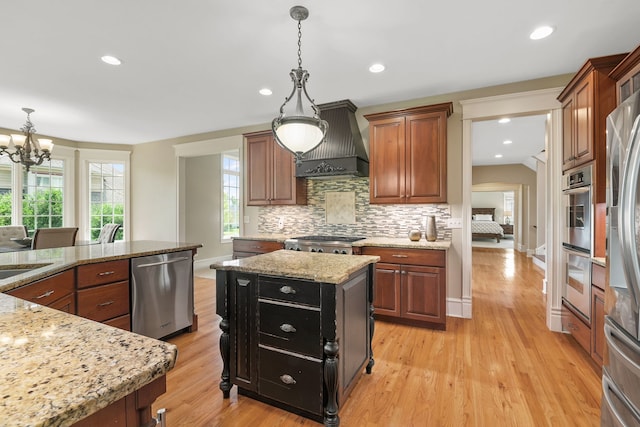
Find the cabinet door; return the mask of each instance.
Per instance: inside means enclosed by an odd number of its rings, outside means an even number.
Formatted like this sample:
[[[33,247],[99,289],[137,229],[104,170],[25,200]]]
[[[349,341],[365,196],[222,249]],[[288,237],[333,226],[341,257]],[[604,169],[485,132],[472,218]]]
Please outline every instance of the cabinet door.
[[[574,97],[575,122],[574,149],[575,166],[583,164],[593,159],[593,143],[594,133],[593,110],[593,74],[589,74],[581,84],[576,89]]]
[[[405,158],[406,154],[405,143],[405,119],[401,117],[370,122],[370,203],[405,203]]]
[[[246,389],[255,391],[257,387],[257,327],[256,323],[257,303],[257,279],[256,275],[240,274],[232,274],[229,279],[230,305],[230,319],[229,323],[230,337],[236,337],[231,343],[230,354],[230,370],[231,382]]]
[[[401,285],[401,316],[408,319],[425,321],[433,323],[446,323],[446,303],[445,299],[446,285],[445,269],[436,267],[403,266]]]
[[[247,158],[247,205],[269,205],[271,196],[271,184],[272,180],[271,176],[272,156],[271,150],[272,146],[270,135],[265,133],[251,136],[247,138],[246,152]]]
[[[273,187],[270,203],[279,205],[296,203],[296,181],[294,168],[296,167],[292,154],[278,145],[272,137],[273,170],[271,175]]]
[[[400,265],[396,264],[378,263],[375,270],[375,288],[373,305],[377,314],[398,317],[400,316]]]
[[[591,356],[599,365],[603,365],[605,344],[604,323],[605,317],[604,292],[596,287],[592,287],[592,316],[593,314],[591,333],[592,333],[591,344]]]
[[[573,98],[569,98],[564,103],[562,107],[563,119],[563,171],[572,168],[574,164],[574,150],[573,146],[574,130],[574,107]]]
[[[446,202],[446,172],[447,168],[446,143],[446,113],[430,113],[407,116],[405,133],[406,143],[406,165],[405,194],[407,203],[437,203]]]

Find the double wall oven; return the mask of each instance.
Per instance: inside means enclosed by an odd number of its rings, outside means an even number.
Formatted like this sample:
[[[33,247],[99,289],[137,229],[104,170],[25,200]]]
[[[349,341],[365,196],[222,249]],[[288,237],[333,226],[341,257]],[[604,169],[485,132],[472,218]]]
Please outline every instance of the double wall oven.
[[[565,201],[565,227],[563,241],[563,247],[565,259],[565,282],[563,300],[568,305],[584,317],[588,323],[591,318],[591,265],[593,229],[592,224],[592,165],[566,175],[563,193]]]

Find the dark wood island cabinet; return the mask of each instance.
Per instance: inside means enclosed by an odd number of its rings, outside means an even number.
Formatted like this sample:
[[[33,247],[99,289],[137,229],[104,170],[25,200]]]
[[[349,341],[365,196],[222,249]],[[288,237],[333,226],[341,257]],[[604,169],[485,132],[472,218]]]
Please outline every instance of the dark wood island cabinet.
[[[239,393],[323,423],[327,426],[339,426],[338,410],[356,384],[363,369],[370,374],[374,363],[371,347],[374,326],[373,305],[374,267],[378,257],[339,255],[281,250],[252,257],[212,265],[216,270],[216,294],[217,314],[222,316],[220,346],[223,365],[220,387],[225,398],[229,397],[232,386],[236,384]]]

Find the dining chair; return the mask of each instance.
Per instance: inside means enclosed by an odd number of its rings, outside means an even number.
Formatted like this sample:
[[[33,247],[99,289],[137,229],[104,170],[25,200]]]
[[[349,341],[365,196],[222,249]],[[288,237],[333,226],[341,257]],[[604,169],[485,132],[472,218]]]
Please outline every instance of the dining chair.
[[[121,226],[120,224],[112,223],[104,224],[99,235],[98,239],[98,243],[110,243],[114,242],[116,234]]]
[[[78,230],[78,227],[62,227],[60,228],[40,228],[35,230],[32,243],[32,249],[40,249],[64,247],[75,246],[75,241]]]

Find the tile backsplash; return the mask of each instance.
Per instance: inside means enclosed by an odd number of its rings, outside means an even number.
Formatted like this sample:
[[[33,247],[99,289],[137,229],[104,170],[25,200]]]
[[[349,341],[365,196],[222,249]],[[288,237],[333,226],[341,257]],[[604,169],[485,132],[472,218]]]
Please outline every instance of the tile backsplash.
[[[329,179],[307,179],[307,196],[308,204],[304,206],[266,206],[260,208],[258,229],[259,233],[273,233],[297,235],[361,235],[367,237],[407,237],[409,230],[418,229],[425,231],[424,221],[427,215],[435,215],[438,232],[438,240],[451,241],[451,229],[446,229],[445,224],[450,215],[450,208],[448,204],[403,204],[385,205],[369,203],[369,177],[359,178]],[[327,192],[355,192],[355,223],[346,224],[326,223],[325,196]],[[284,230],[277,227],[281,217],[284,221]]]

